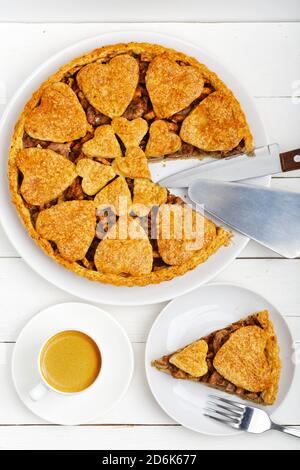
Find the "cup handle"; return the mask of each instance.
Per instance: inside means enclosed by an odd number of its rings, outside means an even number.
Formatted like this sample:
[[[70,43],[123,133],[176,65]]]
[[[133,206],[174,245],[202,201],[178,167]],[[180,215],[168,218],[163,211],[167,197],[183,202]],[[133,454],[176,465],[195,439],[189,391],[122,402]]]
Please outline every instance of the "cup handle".
[[[33,388],[29,391],[29,395],[30,397],[33,401],[37,401],[41,399],[48,391],[48,389],[40,382]]]

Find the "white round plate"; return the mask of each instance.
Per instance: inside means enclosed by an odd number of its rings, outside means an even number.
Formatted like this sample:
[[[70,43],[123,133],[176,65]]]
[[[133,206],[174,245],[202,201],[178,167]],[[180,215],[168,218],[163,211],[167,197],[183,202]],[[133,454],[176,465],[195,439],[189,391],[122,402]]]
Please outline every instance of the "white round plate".
[[[101,417],[114,407],[121,399],[127,391],[133,374],[134,364],[132,348],[126,333],[110,314],[94,306],[83,303],[62,303],[50,307],[42,311],[31,319],[26,325],[18,337],[14,350],[12,360],[12,376],[14,385],[19,396],[23,403],[35,414],[46,421],[57,424],[72,425],[86,423]],[[37,358],[41,346],[48,337],[65,329],[80,330],[90,335],[99,345],[102,356],[102,364],[99,377],[90,389],[73,396],[67,396],[50,391],[37,402],[31,400],[28,393],[39,381],[38,364]]]
[[[282,373],[278,398],[275,405],[267,408],[270,414],[274,413],[282,403],[291,385],[294,375],[295,366],[292,361],[292,346],[293,340],[286,322],[276,308],[260,295],[243,287],[227,284],[211,284],[197,289],[170,302],[162,311],[154,323],[149,334],[146,345],[145,360],[146,374],[150,388],[155,398],[164,411],[173,419],[184,426],[195,431],[210,435],[222,436],[236,434],[236,430],[203,416],[203,409],[210,393],[230,397],[230,395],[220,392],[198,383],[174,379],[170,376],[159,371],[151,366],[151,361],[175,350],[195,340],[259,310],[268,309],[270,316],[275,328],[280,346],[280,354],[284,367],[284,373]],[[231,396],[233,400],[238,400],[236,396]]]
[[[25,104],[32,94],[45,79],[62,65],[73,58],[103,45],[121,42],[140,41],[158,43],[184,52],[197,58],[218,74],[233,91],[240,102],[245,113],[254,137],[255,146],[267,145],[267,137],[261,120],[252,100],[241,85],[229,71],[210,55],[194,45],[172,37],[161,35],[156,33],[135,31],[110,33],[95,37],[79,42],[68,48],[61,51],[39,67],[23,84],[9,104],[2,118],[0,129],[0,153],[2,157],[0,163],[0,219],[7,234],[17,250],[27,263],[44,278],[55,285],[74,295],[93,302],[118,305],[138,305],[156,303],[168,300],[190,291],[213,278],[233,261],[244,248],[248,242],[248,238],[235,232],[231,245],[226,248],[222,248],[206,262],[187,274],[170,281],[144,287],[118,287],[89,281],[68,271],[59,265],[46,255],[42,251],[29,236],[19,219],[10,199],[7,177],[7,156],[12,130]],[[199,162],[183,160],[176,162],[170,162],[164,166],[160,164],[153,166],[152,173],[156,180]],[[269,178],[252,180],[257,184],[268,184]]]

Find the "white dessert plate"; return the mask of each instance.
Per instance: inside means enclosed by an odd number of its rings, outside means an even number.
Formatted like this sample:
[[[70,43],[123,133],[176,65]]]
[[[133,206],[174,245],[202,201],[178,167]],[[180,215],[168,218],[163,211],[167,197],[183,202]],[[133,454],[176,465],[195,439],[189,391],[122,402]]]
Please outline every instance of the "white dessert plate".
[[[295,369],[295,365],[292,360],[293,346],[292,336],[284,319],[279,312],[270,302],[260,295],[245,288],[233,285],[232,284],[215,284],[203,286],[170,302],[162,311],[152,326],[147,341],[145,356],[145,364],[147,379],[151,390],[158,403],[167,414],[177,422],[190,429],[205,434],[219,436],[232,435],[240,432],[203,416],[203,409],[211,393],[239,401],[237,397],[220,392],[199,383],[176,379],[151,367],[151,361],[171,352],[195,340],[257,311],[268,309],[270,316],[275,328],[280,346],[280,355],[283,365],[278,397],[275,405],[264,408],[272,415],[278,410],[287,395],[293,380]]]
[[[0,220],[6,233],[17,250],[23,258],[33,269],[50,282],[70,293],[92,302],[100,302],[105,304],[124,305],[137,305],[157,303],[168,300],[192,290],[200,285],[209,281],[225,268],[235,259],[248,243],[249,239],[235,232],[230,246],[221,249],[206,262],[192,271],[170,281],[144,287],[124,287],[101,284],[80,277],[68,271],[44,254],[30,237],[19,219],[10,197],[7,178],[7,164],[8,150],[13,129],[19,115],[30,96],[49,75],[73,58],[103,45],[124,42],[136,41],[158,43],[184,52],[197,58],[218,74],[231,89],[239,100],[248,120],[257,147],[268,143],[265,130],[253,101],[235,77],[230,72],[208,53],[197,46],[172,37],[150,32],[135,31],[110,33],[87,39],[61,51],[39,67],[36,71],[31,74],[14,96],[3,115],[0,127],[0,152],[1,156],[0,165]],[[151,165],[152,175],[155,181],[188,167],[203,164],[196,160],[182,161],[170,161],[166,164],[158,163]],[[269,177],[252,180],[255,184],[269,184]]]
[[[31,319],[21,331],[14,348],[12,360],[12,379],[17,392],[22,401],[33,413],[46,421],[57,424],[74,425],[86,423],[101,417],[113,408],[124,396],[130,384],[134,367],[133,353],[131,344],[124,330],[111,315],[95,306],[79,303],[65,303],[54,305],[42,311]],[[90,388],[78,394],[72,396],[60,394],[50,390],[47,394],[38,401],[33,401],[29,395],[29,391],[39,383],[38,363],[37,359],[41,346],[46,339],[60,331],[69,329],[82,331],[91,336],[101,348],[102,364],[99,377]]]

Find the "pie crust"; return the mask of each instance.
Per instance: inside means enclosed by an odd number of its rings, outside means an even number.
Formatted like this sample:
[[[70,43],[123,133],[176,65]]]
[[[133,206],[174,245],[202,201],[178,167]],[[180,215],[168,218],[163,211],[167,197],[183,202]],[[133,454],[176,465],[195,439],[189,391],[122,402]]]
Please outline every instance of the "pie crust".
[[[279,355],[279,346],[275,332],[267,310],[264,310],[251,315],[220,330],[214,332],[172,353],[153,361],[152,365],[160,371],[170,374],[173,378],[191,380],[263,405],[272,405],[276,400],[279,384],[281,369],[281,361]],[[205,362],[202,358],[205,353]]]
[[[62,67],[45,81],[33,95],[24,108],[15,127],[11,142],[8,168],[10,188],[13,202],[30,235],[45,252],[57,262],[77,274],[91,280],[123,286],[139,286],[166,281],[183,274],[204,262],[219,249],[230,242],[231,234],[206,219],[207,235],[203,245],[187,254],[183,248],[186,240],[170,240],[169,245],[151,237],[145,226],[157,220],[157,208],[162,204],[183,206],[183,201],[151,182],[148,162],[153,158],[177,158],[181,155],[225,157],[238,151],[251,152],[253,148],[252,137],[243,112],[236,98],[216,74],[195,59],[177,51],[158,45],[143,43],[128,43],[102,47],[75,59]],[[108,232],[124,211],[134,218],[140,217],[152,250],[152,259],[148,259],[149,244],[144,240],[148,266],[140,273],[135,268],[122,273],[111,265],[101,272],[102,261],[98,259],[102,251],[99,247]],[[223,127],[221,137],[227,146],[206,150],[188,142],[192,126],[185,126],[189,132],[180,134],[185,121],[207,98],[220,92],[236,118],[229,128]],[[22,152],[36,154],[36,160],[43,160],[41,152],[54,153],[39,174],[37,165],[22,162]],[[127,209],[117,206],[116,210],[110,210],[120,195],[125,196]],[[52,215],[64,222],[63,210],[67,211],[67,228],[56,223]],[[125,245],[131,250],[133,244],[123,239],[123,246],[117,249],[126,257]],[[73,228],[78,236],[77,242],[72,238],[71,248],[68,244]],[[139,248],[141,267],[144,262],[140,243]],[[234,148],[228,144],[233,134],[240,137],[232,140]],[[179,254],[176,259],[171,253],[179,247]],[[80,207],[84,207],[84,217],[80,217]],[[57,180],[52,175],[59,169]],[[141,203],[146,207],[136,209]],[[95,264],[96,251],[99,255]],[[77,217],[72,220],[72,212]],[[35,187],[36,177],[39,185]]]

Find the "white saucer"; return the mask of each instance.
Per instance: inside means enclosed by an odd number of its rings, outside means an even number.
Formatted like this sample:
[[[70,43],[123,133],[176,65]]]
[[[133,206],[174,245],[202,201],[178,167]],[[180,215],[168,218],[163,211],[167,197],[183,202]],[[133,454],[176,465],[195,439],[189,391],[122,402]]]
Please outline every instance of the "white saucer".
[[[238,432],[227,426],[223,425],[203,416],[203,408],[210,393],[229,396],[198,383],[175,379],[151,367],[151,361],[164,355],[170,353],[200,337],[260,310],[268,309],[270,316],[275,328],[280,346],[280,354],[283,365],[279,394],[275,405],[266,409],[270,414],[274,413],[282,403],[288,392],[294,376],[295,366],[292,361],[292,336],[284,319],[275,307],[260,295],[245,288],[228,284],[211,284],[199,288],[170,302],[163,310],[154,323],[148,336],[145,355],[145,363],[147,379],[151,390],[158,403],[171,418],[188,428],[205,434],[222,436],[235,434]],[[236,397],[231,397],[236,401]]]
[[[132,348],[126,333],[111,315],[96,307],[85,303],[64,303],[49,307],[32,318],[26,325],[19,336],[14,349],[12,360],[12,377],[17,393],[25,405],[36,415],[49,422],[57,424],[74,425],[89,422],[102,416],[118,403],[127,391],[132,377],[134,365]],[[46,396],[36,402],[32,401],[28,393],[39,381],[37,362],[37,356],[40,348],[46,338],[63,329],[76,329],[81,330],[92,336],[99,345],[102,355],[102,365],[99,378],[91,388],[78,395],[66,396],[50,391]]]

